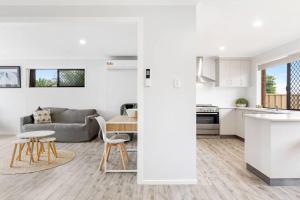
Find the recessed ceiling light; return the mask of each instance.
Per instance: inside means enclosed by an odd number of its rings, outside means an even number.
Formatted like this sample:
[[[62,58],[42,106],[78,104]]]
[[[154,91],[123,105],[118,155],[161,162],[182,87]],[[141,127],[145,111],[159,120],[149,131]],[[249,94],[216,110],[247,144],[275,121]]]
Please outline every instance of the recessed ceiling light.
[[[86,44],[86,40],[84,39],[80,39],[79,42],[80,45],[85,45]]]
[[[219,49],[221,51],[225,50],[225,46],[220,46]]]
[[[257,20],[253,22],[253,27],[261,27],[263,24],[264,23],[260,20]]]

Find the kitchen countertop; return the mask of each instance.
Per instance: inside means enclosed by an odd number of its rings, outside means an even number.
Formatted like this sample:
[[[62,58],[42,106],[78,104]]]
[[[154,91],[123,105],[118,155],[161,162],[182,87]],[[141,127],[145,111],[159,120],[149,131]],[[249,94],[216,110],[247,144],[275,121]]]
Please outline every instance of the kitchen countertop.
[[[299,111],[283,110],[270,109],[266,108],[262,108],[246,107],[219,107],[219,109],[231,109],[244,110],[253,111],[269,113],[274,114],[290,114],[299,113],[300,115],[300,112]]]
[[[259,119],[263,120],[267,120],[277,122],[300,122],[300,114],[246,114],[243,116],[247,117]]]

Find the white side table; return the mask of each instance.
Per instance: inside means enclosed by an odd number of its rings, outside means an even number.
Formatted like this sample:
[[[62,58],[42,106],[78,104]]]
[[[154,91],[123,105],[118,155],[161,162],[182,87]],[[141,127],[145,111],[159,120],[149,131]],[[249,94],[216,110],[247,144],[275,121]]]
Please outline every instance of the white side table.
[[[38,161],[38,155],[39,149],[38,142],[39,144],[39,139],[42,138],[51,136],[55,134],[55,131],[43,130],[42,131],[38,131],[24,132],[17,135],[17,138],[22,139],[30,139],[32,146],[31,150],[33,151],[34,149],[34,144],[36,141],[36,157]]]

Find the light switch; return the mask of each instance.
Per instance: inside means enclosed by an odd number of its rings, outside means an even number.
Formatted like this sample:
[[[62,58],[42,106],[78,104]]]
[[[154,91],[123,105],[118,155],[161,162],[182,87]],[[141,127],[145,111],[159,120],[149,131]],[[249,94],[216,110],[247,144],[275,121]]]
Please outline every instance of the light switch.
[[[174,88],[180,88],[181,86],[181,81],[178,79],[174,79],[173,84]]]

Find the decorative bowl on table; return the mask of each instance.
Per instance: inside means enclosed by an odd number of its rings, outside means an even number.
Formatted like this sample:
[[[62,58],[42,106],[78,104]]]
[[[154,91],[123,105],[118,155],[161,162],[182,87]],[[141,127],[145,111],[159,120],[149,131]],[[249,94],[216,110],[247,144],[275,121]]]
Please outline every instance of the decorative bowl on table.
[[[126,112],[128,116],[128,117],[133,118],[137,118],[137,109],[127,109]]]

